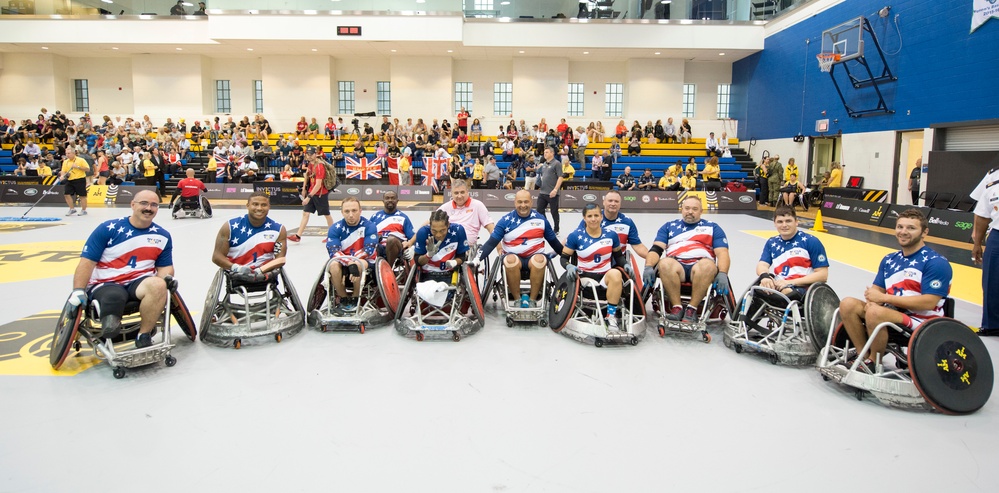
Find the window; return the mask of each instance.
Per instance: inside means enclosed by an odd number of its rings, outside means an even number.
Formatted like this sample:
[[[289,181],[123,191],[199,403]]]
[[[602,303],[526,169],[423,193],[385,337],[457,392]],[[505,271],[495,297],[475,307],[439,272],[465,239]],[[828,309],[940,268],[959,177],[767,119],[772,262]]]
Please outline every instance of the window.
[[[355,102],[354,81],[338,81],[338,113],[351,115],[351,114],[355,113]]]
[[[230,80],[216,80],[216,113],[231,113],[231,103]]]
[[[731,84],[718,84],[717,109],[717,118],[729,118]]]
[[[512,114],[512,83],[504,83],[498,82],[494,84],[494,115],[508,115]]]
[[[391,83],[388,81],[380,81],[376,83],[377,101],[377,113],[381,115],[391,115]]]
[[[74,108],[76,112],[89,112],[89,98],[88,79],[74,79],[74,88],[75,104]]]
[[[455,104],[454,113],[457,114],[463,106],[469,114],[473,113],[473,83],[469,82],[455,82]]]
[[[494,0],[474,0],[474,10],[494,10]]]
[[[695,84],[684,84],[683,88],[682,111],[683,117],[690,118],[694,118],[694,104],[696,88]]]
[[[262,80],[253,80],[254,104],[254,113],[263,113],[263,101]]]
[[[607,83],[605,87],[605,110],[606,116],[620,117],[623,113],[623,84],[619,83]]]
[[[584,83],[568,83],[568,116],[584,116]]]

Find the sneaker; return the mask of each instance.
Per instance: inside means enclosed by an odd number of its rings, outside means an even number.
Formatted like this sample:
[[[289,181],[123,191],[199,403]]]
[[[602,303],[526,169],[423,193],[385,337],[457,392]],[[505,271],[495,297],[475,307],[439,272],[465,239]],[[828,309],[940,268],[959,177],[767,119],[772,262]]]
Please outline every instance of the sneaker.
[[[292,233],[294,234],[290,234],[286,236],[287,240],[293,242],[297,242],[301,241],[301,237],[297,234]]]
[[[683,313],[682,322],[689,323],[697,323],[698,319],[696,308],[688,305],[685,309]]]
[[[84,216],[88,214],[86,210],[81,210],[79,214],[80,216]]]
[[[977,332],[980,337],[988,337],[999,336],[999,329],[979,329]]]
[[[619,327],[617,317],[613,316],[605,319],[607,326],[608,331],[612,331],[616,332],[620,330]]]
[[[534,308],[538,308],[538,300],[532,299],[530,299],[529,302],[529,308],[536,309]]]
[[[336,307],[336,311],[337,311],[342,315],[351,313],[355,311],[357,307],[356,301],[351,301],[341,300],[341,304]]]
[[[328,238],[323,238],[322,243],[326,243],[328,242]]]
[[[151,334],[139,334],[135,340],[135,346],[140,349],[148,347],[152,345],[152,338]]]
[[[67,212],[66,216],[71,216],[76,214],[77,213],[76,209],[71,209]]]
[[[665,315],[668,320],[675,321],[680,321],[683,313],[683,309],[681,305],[676,305],[672,307],[670,312]]]

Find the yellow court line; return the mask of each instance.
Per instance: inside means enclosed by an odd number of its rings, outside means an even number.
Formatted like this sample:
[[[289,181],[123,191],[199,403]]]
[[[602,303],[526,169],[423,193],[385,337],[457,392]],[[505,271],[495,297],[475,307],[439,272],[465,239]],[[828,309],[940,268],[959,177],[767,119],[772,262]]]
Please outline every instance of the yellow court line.
[[[876,274],[883,257],[896,250],[856,240],[830,234],[806,231],[818,238],[823,244],[830,259]],[[980,269],[958,264],[951,262],[953,274],[950,296],[971,303],[981,306],[983,302],[982,283],[982,273]],[[776,234],[774,230],[744,230],[741,232],[768,239]]]

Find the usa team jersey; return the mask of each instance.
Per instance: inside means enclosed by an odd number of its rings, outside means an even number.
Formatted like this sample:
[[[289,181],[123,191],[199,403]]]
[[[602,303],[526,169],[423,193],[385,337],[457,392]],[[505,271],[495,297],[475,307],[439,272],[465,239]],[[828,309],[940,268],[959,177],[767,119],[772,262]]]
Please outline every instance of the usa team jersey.
[[[760,261],[770,264],[769,272],[779,279],[786,280],[791,280],[803,277],[812,273],[815,269],[829,266],[824,247],[816,237],[798,230],[790,240],[785,240],[779,235],[773,237],[768,240],[761,255]]]
[[[899,251],[887,255],[881,262],[874,284],[886,290],[887,294],[894,296],[914,296],[929,294],[942,297],[932,310],[910,312],[906,310],[899,310],[923,319],[943,316],[944,299],[948,296],[952,278],[952,268],[947,260],[929,247],[925,246],[907,257]]]
[[[251,267],[258,268],[275,258],[274,248],[282,229],[282,225],[268,219],[259,227],[254,227],[247,215],[229,221],[230,232],[229,249],[227,257],[232,263]]]
[[[149,228],[143,229],[133,227],[127,217],[105,221],[98,226],[90,236],[84,246],[81,256],[97,263],[88,283],[88,287],[104,283],[126,284],[142,278],[156,274],[156,268],[172,266],[172,240],[169,233],[154,223]]]
[[[658,231],[655,241],[667,244],[665,255],[674,258],[682,264],[692,265],[702,258],[715,259],[714,248],[728,248],[727,236],[717,224],[703,219],[693,224],[689,224],[681,219],[677,219],[663,225]]]
[[[434,273],[448,272],[444,265],[448,260],[452,260],[465,254],[468,250],[468,246],[464,228],[455,224],[449,224],[448,232],[437,251],[426,265],[422,266],[423,272]],[[420,228],[417,234],[414,249],[415,256],[428,255],[426,246],[428,238],[432,238],[430,226],[426,225]]]
[[[544,253],[546,240],[550,245],[560,245],[559,241],[546,218],[533,209],[527,217],[521,217],[516,211],[512,211],[501,218],[492,232],[490,240],[503,241],[503,251],[526,258],[538,253]]]
[[[356,226],[349,226],[345,220],[340,220],[329,228],[326,246],[330,257],[351,257],[359,259],[373,259],[378,242],[377,231],[374,224],[362,216]]]
[[[631,245],[642,244],[639,236],[637,227],[632,219],[628,218],[625,214],[619,213],[616,219],[610,220],[604,215],[601,221],[601,228],[610,230],[617,234],[622,245],[628,244]],[[586,229],[585,220],[581,220],[577,229]]]
[[[389,236],[393,236],[404,242],[413,237],[413,225],[407,215],[397,209],[392,215],[387,214],[382,210],[373,214],[370,220],[375,226],[380,243],[384,244]]]
[[[474,244],[477,243],[478,233],[481,228],[492,223],[492,221],[484,204],[480,201],[475,199],[469,198],[467,202],[463,206],[459,206],[452,200],[443,204],[439,209],[445,211],[448,215],[450,224],[456,224],[462,226],[465,231],[467,240]]]
[[[604,229],[600,237],[591,237],[584,227],[576,230],[568,236],[565,246],[574,251],[577,255],[579,270],[586,273],[599,274],[604,274],[612,268],[611,262],[613,254],[613,250],[619,248],[621,244],[617,233]]]

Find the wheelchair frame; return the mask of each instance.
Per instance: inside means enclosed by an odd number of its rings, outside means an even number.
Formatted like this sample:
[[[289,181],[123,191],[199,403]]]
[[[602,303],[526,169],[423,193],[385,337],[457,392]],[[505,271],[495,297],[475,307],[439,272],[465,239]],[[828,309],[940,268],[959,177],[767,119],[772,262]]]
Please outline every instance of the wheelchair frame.
[[[483,295],[484,301],[491,293],[493,302],[502,302],[501,306],[505,309],[507,326],[512,327],[518,323],[536,323],[541,327],[548,327],[548,307],[550,299],[556,280],[556,276],[552,259],[546,255],[545,275],[540,293],[541,297],[540,303],[536,307],[523,308],[519,306],[520,300],[510,301],[507,297],[509,279],[501,256],[490,271]],[[530,291],[530,278],[525,279],[522,277],[518,292]]]
[[[556,282],[550,306],[549,317],[553,331],[583,343],[601,347],[608,343],[620,345],[625,344],[636,345],[645,336],[647,317],[644,303],[634,280],[622,272],[623,276],[621,301],[627,300],[627,303],[619,303],[618,308],[622,324],[619,331],[609,331],[604,313],[606,301],[599,299],[599,281],[588,277],[576,276],[574,283],[575,295],[571,298],[564,297],[569,293],[564,290],[563,284],[568,282],[565,272]],[[566,301],[573,303],[569,313],[559,327],[558,313]],[[590,298],[584,297],[583,291],[590,288]]]
[[[195,208],[186,208],[185,209],[182,196],[177,198],[180,204],[180,209],[174,210],[171,203],[171,215],[173,219],[177,219],[193,217],[203,218],[211,218],[212,214],[206,206],[209,205],[207,197],[203,194],[199,194],[197,203],[199,207]]]
[[[309,299],[307,322],[309,326],[322,332],[335,331],[357,331],[363,334],[366,328],[383,324],[393,319],[399,304],[399,293],[395,271],[384,258],[377,258],[373,266],[365,269],[360,273],[362,287],[357,305],[352,312],[338,315],[333,312],[333,307],[341,304],[332,285],[332,277],[329,273],[329,267],[337,258],[330,258],[324,265],[322,273],[313,286]],[[392,275],[392,286],[383,286],[382,279],[383,275]],[[390,291],[394,291],[395,308],[389,298],[393,296]],[[326,292],[321,294],[317,292],[321,289]],[[369,278],[373,270],[374,278]],[[321,296],[322,300],[317,299]]]
[[[667,309],[670,305],[660,278],[657,276],[655,285],[652,291],[652,303],[654,312],[658,312],[659,318],[657,327],[660,337],[664,337],[668,334],[679,334],[692,337],[698,337],[703,343],[711,343],[712,337],[708,330],[708,323],[725,323],[730,309],[734,308],[730,292],[728,298],[730,306],[718,305],[727,299],[718,293],[716,286],[712,283],[701,303],[697,308],[698,320],[693,324],[680,321],[669,320],[666,316]],[[681,283],[681,300],[690,301],[690,293],[684,294],[684,288],[692,289],[692,285],[688,283]]]
[[[465,336],[473,334],[484,326],[484,318],[482,301],[472,267],[463,262],[458,268],[461,272],[453,271],[458,274],[457,284],[448,284],[449,300],[440,308],[420,299],[415,290],[421,268],[416,265],[411,269],[404,288],[400,294],[399,307],[395,315],[394,324],[397,332],[406,337],[412,336],[418,341],[425,340],[427,333],[448,334],[454,342],[458,342]],[[465,302],[475,319],[462,313]],[[403,318],[403,314],[408,312],[411,318]],[[424,308],[429,313],[423,313]]]
[[[229,346],[239,350],[245,342],[255,341],[265,337],[273,337],[276,342],[281,342],[285,336],[292,337],[304,328],[304,310],[297,293],[282,267],[267,273],[273,275],[274,279],[266,282],[264,290],[249,291],[245,285],[233,286],[231,276],[226,270],[219,269],[214,278],[207,294],[201,323],[202,327],[201,338],[202,342],[224,347]],[[240,296],[242,303],[235,303],[230,300],[230,296]],[[284,289],[283,294],[278,287],[279,283]],[[284,309],[292,312],[282,315]],[[223,282],[226,288],[223,294]]]

